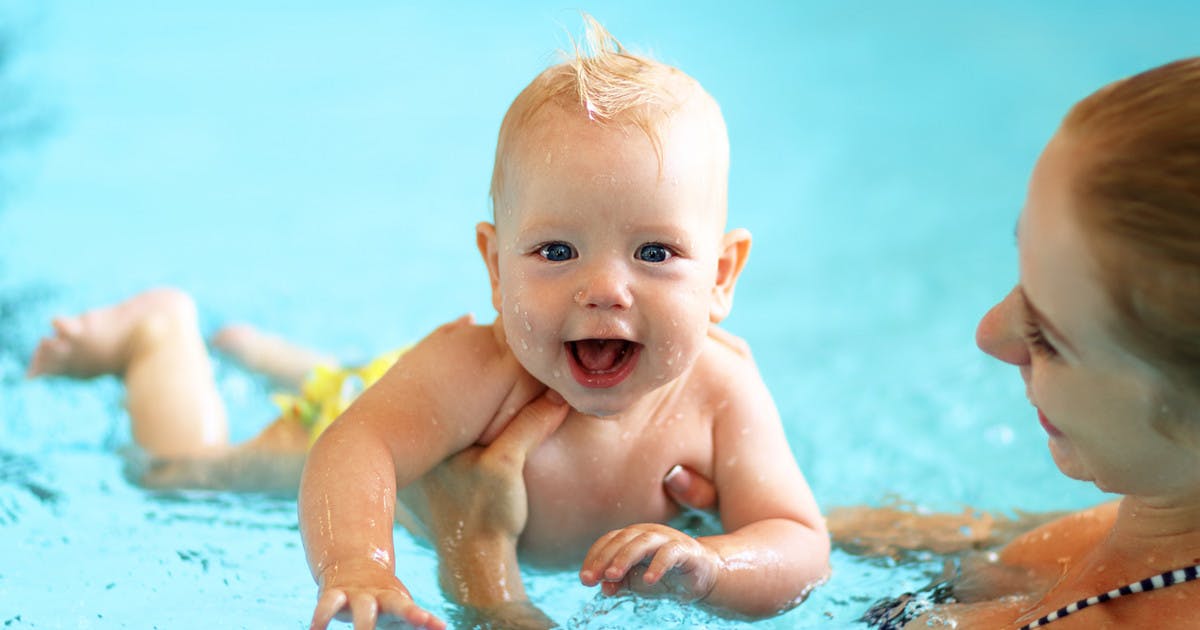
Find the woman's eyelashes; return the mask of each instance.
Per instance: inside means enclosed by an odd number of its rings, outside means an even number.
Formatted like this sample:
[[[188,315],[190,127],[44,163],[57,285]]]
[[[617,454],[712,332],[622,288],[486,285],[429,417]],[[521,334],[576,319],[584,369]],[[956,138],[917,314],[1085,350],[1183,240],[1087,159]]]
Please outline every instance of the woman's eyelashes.
[[[1031,319],[1027,319],[1025,323],[1024,337],[1026,342],[1035,353],[1050,358],[1058,355],[1058,351],[1049,341],[1046,337],[1042,329],[1037,322]]]

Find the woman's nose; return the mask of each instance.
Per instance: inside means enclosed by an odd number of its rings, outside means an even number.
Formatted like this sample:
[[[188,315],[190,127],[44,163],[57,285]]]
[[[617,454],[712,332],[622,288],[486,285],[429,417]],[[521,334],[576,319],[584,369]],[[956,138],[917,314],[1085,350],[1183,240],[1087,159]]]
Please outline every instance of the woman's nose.
[[[628,310],[632,305],[632,295],[625,275],[618,269],[610,265],[598,265],[593,269],[588,271],[582,287],[575,293],[575,300],[578,305],[588,309],[613,310]]]
[[[979,322],[976,333],[976,342],[979,348],[988,354],[1002,361],[1019,366],[1029,365],[1031,358],[1022,331],[1023,321],[1020,289],[1015,288],[988,311]]]

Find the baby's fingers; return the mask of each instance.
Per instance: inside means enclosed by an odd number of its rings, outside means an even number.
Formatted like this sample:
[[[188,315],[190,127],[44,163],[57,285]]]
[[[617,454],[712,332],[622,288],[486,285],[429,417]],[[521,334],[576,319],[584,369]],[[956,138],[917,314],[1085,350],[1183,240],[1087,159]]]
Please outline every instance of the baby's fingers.
[[[601,581],[611,582],[622,580],[631,568],[650,556],[664,540],[660,534],[630,528],[611,533],[600,539],[592,548],[585,559],[581,573],[581,580],[589,586]]]
[[[642,579],[648,585],[654,585],[669,571],[686,563],[693,557],[692,546],[678,540],[673,540],[660,546],[651,560],[649,565],[643,573]]]
[[[325,630],[336,614],[342,610],[347,604],[347,596],[345,592],[339,589],[331,589],[322,593],[315,608],[310,625],[310,630]]]
[[[407,597],[395,592],[387,592],[379,598],[379,612],[381,618],[385,616],[393,617],[402,621],[413,628],[429,630],[443,630],[447,627],[444,622],[420,607]]]
[[[374,630],[378,614],[378,603],[375,597],[367,593],[359,593],[349,597],[349,604],[354,626],[354,630]]]

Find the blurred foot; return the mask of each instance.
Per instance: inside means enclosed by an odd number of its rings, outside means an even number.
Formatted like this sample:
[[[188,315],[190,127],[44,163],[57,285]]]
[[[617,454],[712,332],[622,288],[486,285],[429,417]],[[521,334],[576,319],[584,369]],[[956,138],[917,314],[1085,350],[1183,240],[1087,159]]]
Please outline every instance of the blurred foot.
[[[30,361],[26,376],[58,375],[76,378],[89,378],[106,374],[122,374],[132,355],[157,338],[155,332],[167,325],[178,324],[196,327],[196,310],[191,296],[179,290],[167,288],[146,291],[118,304],[88,311],[78,315],[56,317],[51,321],[55,334],[41,339]]]

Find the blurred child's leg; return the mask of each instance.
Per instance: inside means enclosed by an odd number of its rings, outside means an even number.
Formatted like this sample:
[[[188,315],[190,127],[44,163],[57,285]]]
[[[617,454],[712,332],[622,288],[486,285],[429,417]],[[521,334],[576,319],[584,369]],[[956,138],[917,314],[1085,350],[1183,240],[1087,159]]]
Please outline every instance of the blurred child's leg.
[[[320,352],[291,343],[279,337],[267,334],[249,325],[237,324],[224,327],[213,336],[211,342],[214,347],[227,354],[247,369],[268,376],[276,385],[298,391],[306,378],[317,365],[337,366],[338,362],[333,358]]]
[[[40,341],[31,361],[28,376],[59,375],[83,379],[110,373],[123,378],[134,441],[153,458],[206,457],[229,449],[226,411],[216,388],[206,347],[199,331],[195,306],[190,296],[176,289],[158,289],[141,293],[121,303],[54,320],[55,335]]]

